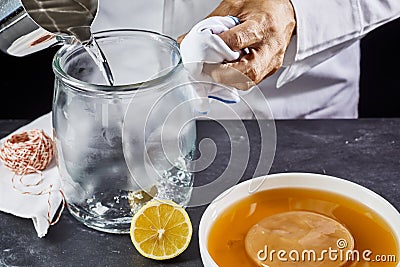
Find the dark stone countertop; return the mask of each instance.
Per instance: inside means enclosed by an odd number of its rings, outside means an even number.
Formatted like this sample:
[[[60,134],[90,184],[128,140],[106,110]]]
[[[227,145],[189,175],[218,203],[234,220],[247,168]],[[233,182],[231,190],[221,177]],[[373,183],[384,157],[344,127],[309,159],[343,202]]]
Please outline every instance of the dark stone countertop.
[[[327,120],[294,120],[276,121],[277,137],[277,145],[275,157],[269,173],[294,172],[308,172],[332,175],[352,181],[371,189],[385,198],[400,211],[400,118],[389,119]],[[194,230],[191,243],[187,250],[175,259],[160,262],[149,260],[139,255],[131,243],[129,235],[118,235],[99,232],[83,226],[65,211],[58,223],[50,227],[48,234],[43,238],[38,238],[31,220],[19,218],[0,211],[0,266],[188,266],[202,266],[199,250],[197,233],[200,219],[206,207],[187,208],[191,218]],[[197,173],[195,179],[206,180],[220,171],[229,154],[229,142],[224,141],[225,136],[214,122],[198,121],[198,140],[208,136],[217,144],[218,152],[215,162],[206,170]],[[28,122],[23,120],[0,120],[0,138]],[[251,178],[258,158],[251,155],[248,167],[241,179],[245,180]],[[250,134],[251,151],[256,151],[259,147],[259,136]],[[255,121],[244,121],[248,133],[256,133],[257,125]]]

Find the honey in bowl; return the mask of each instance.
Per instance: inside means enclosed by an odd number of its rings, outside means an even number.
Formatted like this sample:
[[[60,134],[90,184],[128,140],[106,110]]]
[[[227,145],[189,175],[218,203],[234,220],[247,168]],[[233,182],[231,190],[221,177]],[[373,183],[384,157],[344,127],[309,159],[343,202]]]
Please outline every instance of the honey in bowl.
[[[366,206],[356,201],[338,194],[312,189],[290,188],[281,188],[277,189],[271,189],[259,192],[237,202],[221,213],[212,226],[209,233],[207,247],[212,258],[220,267],[231,266],[263,266],[254,262],[253,258],[246,252],[246,236],[251,228],[270,216],[293,211],[304,211],[322,215],[332,219],[344,226],[351,234],[354,239],[354,246],[350,260],[344,265],[340,264],[341,251],[349,245],[344,242],[335,244],[332,248],[326,247],[327,252],[323,254],[319,253],[310,258],[301,256],[304,251],[293,253],[290,248],[285,249],[269,247],[267,243],[259,254],[260,259],[264,260],[266,256],[275,257],[272,261],[265,262],[265,266],[273,267],[278,266],[328,266],[330,265],[320,265],[321,261],[328,258],[332,266],[370,267],[397,266],[399,258],[399,246],[393,233],[385,221],[375,212]],[[282,260],[277,259],[279,250],[283,250],[287,254],[280,254]],[[332,258],[329,257],[329,248]]]

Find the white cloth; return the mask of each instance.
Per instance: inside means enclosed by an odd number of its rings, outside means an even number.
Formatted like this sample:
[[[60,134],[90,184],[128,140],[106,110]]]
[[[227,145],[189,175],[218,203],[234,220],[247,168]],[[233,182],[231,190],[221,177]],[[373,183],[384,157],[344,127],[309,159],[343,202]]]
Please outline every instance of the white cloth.
[[[199,62],[220,63],[224,61],[233,61],[239,58],[240,52],[231,50],[227,45],[218,35],[219,34],[239,24],[239,19],[229,16],[224,17],[214,16],[203,20],[196,24],[189,32],[183,40],[180,47],[182,56],[183,63]],[[201,70],[194,74],[200,74]]]
[[[203,99],[208,97],[229,104],[240,102],[239,91],[234,88],[229,88],[213,83],[213,79],[203,72],[203,65],[211,63],[221,63],[225,61],[233,61],[239,58],[241,53],[238,51],[232,51],[222,39],[217,35],[230,29],[239,23],[238,19],[230,16],[222,17],[211,17],[203,20],[198,23],[191,29],[182,42],[180,46],[183,64],[190,75],[192,80],[196,82],[194,84],[198,97]],[[204,113],[208,111],[208,107],[202,107],[199,112]]]
[[[54,158],[43,172],[43,177],[38,174],[28,174],[23,177],[23,181],[27,182],[32,181],[37,181],[42,178],[43,180],[38,186],[30,187],[23,187],[18,181],[20,176],[15,176],[13,185],[12,178],[14,173],[5,167],[0,163],[0,211],[12,214],[19,217],[32,219],[38,237],[44,237],[47,233],[50,225],[48,220],[50,215],[52,221],[62,201],[63,197],[60,191],[60,180],[58,171]],[[41,117],[15,131],[1,140],[1,145],[9,137],[13,134],[32,129],[41,129],[51,137],[52,131],[51,112]],[[42,191],[47,191],[50,187],[52,185],[50,196],[48,193],[41,195],[33,195]],[[30,192],[34,194],[22,194],[19,190]]]
[[[297,31],[285,56],[285,67],[273,75],[265,79],[259,86],[267,100],[275,118],[280,119],[307,118],[354,118],[358,116],[359,80],[360,69],[359,65],[360,57],[359,39],[366,34],[377,27],[400,16],[400,1],[396,0],[371,1],[311,0],[306,1],[291,0],[295,10],[297,25]],[[198,22],[207,15],[219,4],[220,0],[193,0],[137,1],[121,0],[111,1],[101,0],[99,13],[94,25],[94,29],[126,27],[150,29],[176,37],[188,31]],[[248,93],[247,98],[252,102],[252,106],[260,106],[259,98]],[[249,113],[246,109],[237,108],[237,112],[244,118],[249,118]]]

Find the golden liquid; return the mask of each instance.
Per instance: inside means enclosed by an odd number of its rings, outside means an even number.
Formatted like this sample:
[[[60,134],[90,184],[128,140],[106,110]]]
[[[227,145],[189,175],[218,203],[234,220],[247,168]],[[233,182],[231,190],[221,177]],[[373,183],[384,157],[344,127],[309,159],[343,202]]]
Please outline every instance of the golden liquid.
[[[346,266],[357,267],[381,267],[396,266],[399,261],[399,245],[386,222],[377,214],[367,207],[348,198],[332,193],[318,190],[291,188],[273,189],[256,193],[236,203],[223,212],[217,219],[211,229],[208,239],[208,249],[211,256],[220,267],[240,266],[244,267],[257,265],[247,256],[245,249],[245,237],[249,229],[260,220],[268,216],[282,212],[298,210],[317,212],[334,219],[343,224],[353,235],[356,245],[355,249],[360,253],[360,260],[356,260]],[[373,261],[367,262],[363,260],[362,254],[364,250],[369,250],[373,253],[368,257],[374,261],[376,256],[391,258],[395,257],[395,262],[381,262]],[[296,266],[302,266],[299,261]]]

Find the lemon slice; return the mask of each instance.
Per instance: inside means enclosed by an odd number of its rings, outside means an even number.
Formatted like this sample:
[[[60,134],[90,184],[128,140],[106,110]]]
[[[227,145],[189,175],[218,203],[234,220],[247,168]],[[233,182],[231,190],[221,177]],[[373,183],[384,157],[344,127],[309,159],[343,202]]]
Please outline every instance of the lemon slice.
[[[156,260],[163,260],[173,258],[182,253],[188,246],[190,242],[192,234],[192,225],[189,217],[185,209],[172,201],[166,200],[152,200],[144,205],[138,212],[134,214],[131,224],[130,231],[130,236],[133,244],[140,254],[148,258]]]

